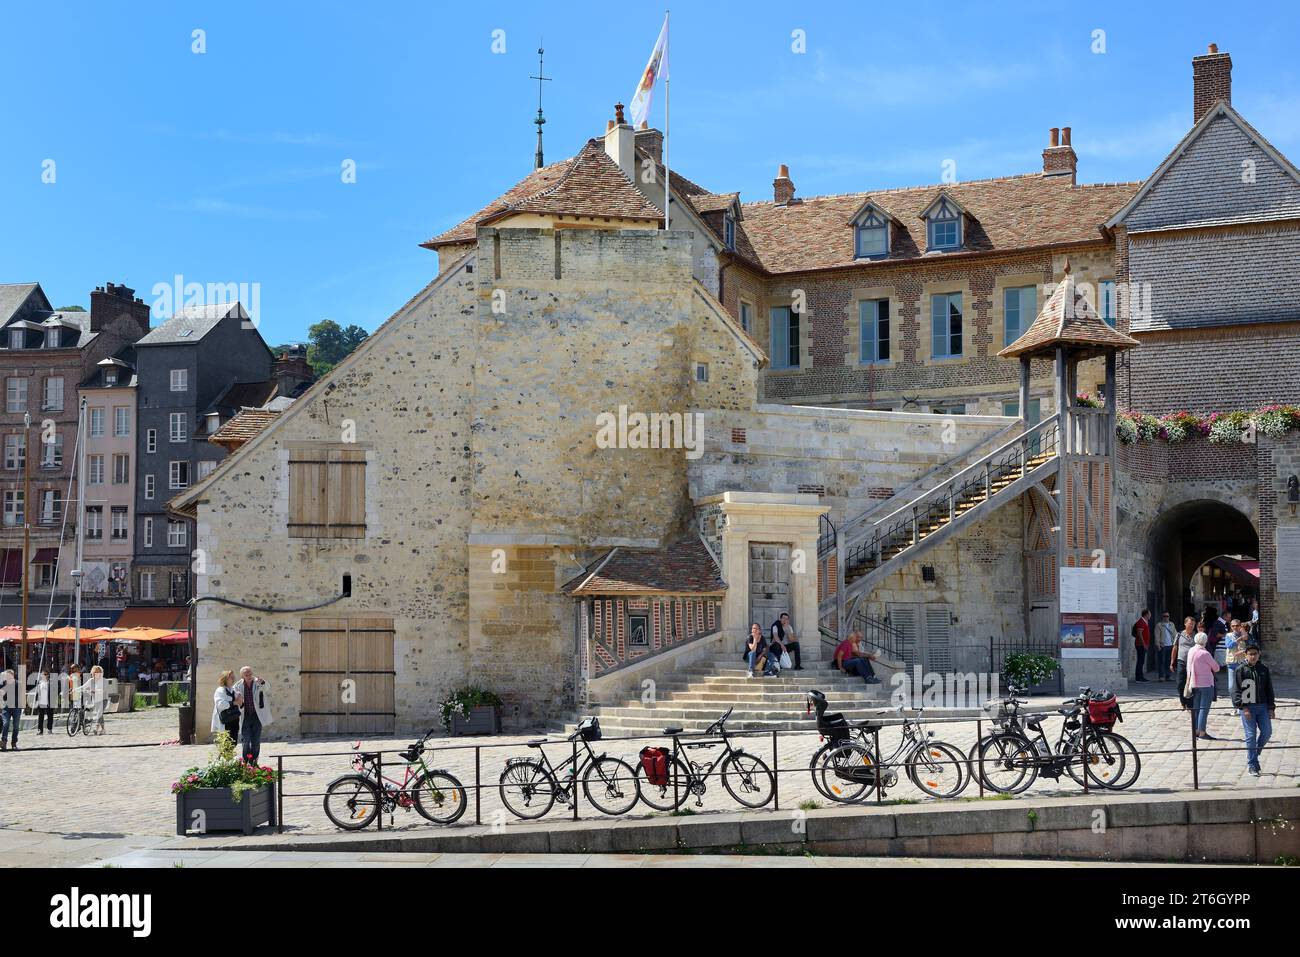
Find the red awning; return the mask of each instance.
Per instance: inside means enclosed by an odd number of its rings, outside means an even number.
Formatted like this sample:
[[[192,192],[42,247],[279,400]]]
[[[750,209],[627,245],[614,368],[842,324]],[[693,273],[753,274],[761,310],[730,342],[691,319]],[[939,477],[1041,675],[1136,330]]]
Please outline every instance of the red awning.
[[[22,553],[21,549],[8,548],[3,550],[3,555],[0,555],[0,585],[7,586],[19,586],[22,581]]]
[[[37,549],[34,556],[31,560],[31,564],[55,564],[58,560],[59,552],[58,548],[45,547]]]

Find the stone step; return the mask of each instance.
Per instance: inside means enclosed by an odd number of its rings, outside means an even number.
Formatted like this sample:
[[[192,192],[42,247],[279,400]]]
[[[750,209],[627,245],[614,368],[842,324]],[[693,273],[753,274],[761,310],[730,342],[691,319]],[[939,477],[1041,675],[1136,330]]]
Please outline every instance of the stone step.
[[[603,707],[595,713],[600,717],[603,725],[606,717],[635,719],[638,723],[661,722],[659,726],[674,722],[694,720],[709,724],[723,715],[729,709],[712,707],[688,707],[684,708],[662,706],[654,708],[616,707],[612,708]],[[761,722],[795,720],[808,720],[802,708],[742,708],[736,707],[727,722]],[[880,703],[872,702],[859,702],[857,708],[846,708],[841,711],[849,716],[861,711],[863,716],[876,715]]]
[[[789,704],[803,706],[808,694],[802,690],[748,691],[725,692],[692,690],[684,690],[665,693],[660,692],[656,698],[661,702],[677,702],[684,701],[728,703],[740,703],[754,701],[784,702]],[[866,691],[856,694],[850,690],[836,690],[826,693],[832,709],[841,698],[852,701],[859,700]],[[882,699],[887,696],[882,693],[876,697]],[[867,687],[858,682],[861,688]]]

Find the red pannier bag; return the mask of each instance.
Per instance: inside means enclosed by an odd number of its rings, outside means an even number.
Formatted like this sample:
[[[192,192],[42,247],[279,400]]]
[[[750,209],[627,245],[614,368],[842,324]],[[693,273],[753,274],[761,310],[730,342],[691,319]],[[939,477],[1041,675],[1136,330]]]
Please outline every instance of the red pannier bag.
[[[1092,694],[1088,703],[1089,715],[1089,721],[1094,725],[1109,728],[1121,719],[1120,710],[1116,696],[1112,692],[1105,691]]]
[[[669,761],[670,753],[669,749],[662,747],[646,747],[641,750],[639,757],[648,783],[658,787],[666,786],[669,782]]]

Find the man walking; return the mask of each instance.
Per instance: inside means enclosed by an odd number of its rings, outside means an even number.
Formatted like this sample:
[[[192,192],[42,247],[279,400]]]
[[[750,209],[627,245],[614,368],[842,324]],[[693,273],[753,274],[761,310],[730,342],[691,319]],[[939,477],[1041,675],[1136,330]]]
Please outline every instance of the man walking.
[[[1233,706],[1240,710],[1247,752],[1248,773],[1257,778],[1260,774],[1260,754],[1271,736],[1271,723],[1275,716],[1275,699],[1269,669],[1261,662],[1259,646],[1253,642],[1247,645],[1245,662],[1238,666],[1232,696]]]
[[[1189,615],[1185,620],[1183,631],[1177,635],[1175,644],[1170,653],[1170,668],[1176,667],[1175,682],[1177,691],[1183,710],[1188,710],[1191,706],[1191,696],[1187,694],[1185,689],[1187,676],[1187,658],[1190,651],[1195,645],[1194,637],[1196,633],[1196,619]]]
[[[1145,656],[1151,641],[1150,619],[1151,615],[1150,609],[1143,609],[1141,615],[1132,627],[1131,634],[1134,640],[1135,656],[1135,672],[1134,681],[1139,682],[1146,682],[1145,672]]]
[[[240,734],[241,758],[251,764],[257,764],[260,751],[260,743],[262,731],[272,720],[269,697],[265,680],[259,677],[255,677],[251,668],[246,665],[240,669],[240,682],[235,686],[236,695],[242,695],[243,703],[241,714]]]
[[[1157,680],[1163,682],[1169,680],[1171,675],[1170,659],[1172,654],[1171,650],[1175,641],[1176,629],[1170,618],[1169,611],[1164,611],[1160,622],[1156,625],[1155,646],[1153,653],[1157,670]]]
[[[17,742],[22,709],[22,700],[17,680],[12,670],[0,671],[0,750],[18,750]]]

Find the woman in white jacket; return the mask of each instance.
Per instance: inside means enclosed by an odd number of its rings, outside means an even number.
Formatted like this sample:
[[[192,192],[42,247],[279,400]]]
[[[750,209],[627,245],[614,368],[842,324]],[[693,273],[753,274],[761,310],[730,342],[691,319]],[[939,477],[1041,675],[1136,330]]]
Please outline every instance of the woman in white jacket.
[[[233,670],[226,670],[220,675],[218,684],[214,692],[214,704],[211,722],[211,730],[214,735],[224,730],[230,735],[232,742],[237,745],[239,739],[240,713],[238,709],[230,720],[222,720],[222,712],[232,707],[240,709],[243,703],[242,695],[237,694],[233,688]]]

